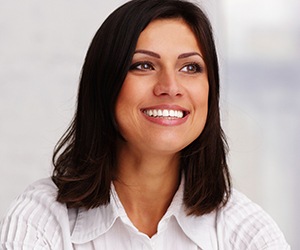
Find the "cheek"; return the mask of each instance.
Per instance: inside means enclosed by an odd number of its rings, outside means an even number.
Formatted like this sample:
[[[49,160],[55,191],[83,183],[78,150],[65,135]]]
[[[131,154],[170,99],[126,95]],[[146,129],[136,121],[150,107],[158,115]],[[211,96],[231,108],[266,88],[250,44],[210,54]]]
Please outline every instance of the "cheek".
[[[130,81],[127,77],[123,84],[117,99],[115,109],[115,116],[120,132],[124,135],[125,131],[130,127],[134,127],[136,122],[139,111],[139,104],[143,98],[143,93],[140,89],[136,87],[139,84],[135,81]]]
[[[196,115],[195,119],[196,119],[198,124],[200,125],[201,129],[203,129],[205,125],[207,119],[208,111],[208,101],[209,91],[208,84],[205,84],[193,90],[191,98],[192,98],[194,103],[194,107],[196,111]]]
[[[208,102],[209,91],[209,87],[208,83],[202,83],[201,85],[197,85],[190,89],[191,97],[191,98],[193,101],[195,106],[200,108],[200,110],[206,110],[207,112]]]
[[[121,110],[127,109],[127,111],[131,110],[132,112],[136,112],[138,109],[139,105],[140,105],[152,94],[153,90],[151,89],[153,80],[148,78],[149,77],[138,77],[128,73],[127,77],[126,77],[119,94],[117,99],[116,106],[116,116],[119,109],[123,109]]]
[[[117,98],[115,112],[117,120],[119,118],[117,117],[124,113],[127,108],[128,105],[130,105],[131,99],[130,97],[132,97],[136,96],[134,85],[129,81],[126,79],[128,78],[127,76],[122,86],[118,96]]]

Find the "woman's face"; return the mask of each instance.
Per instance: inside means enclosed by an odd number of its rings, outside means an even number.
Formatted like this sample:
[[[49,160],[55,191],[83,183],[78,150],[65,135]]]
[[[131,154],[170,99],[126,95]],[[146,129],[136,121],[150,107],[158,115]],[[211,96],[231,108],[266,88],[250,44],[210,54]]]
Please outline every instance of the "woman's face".
[[[169,154],[177,153],[196,139],[202,131],[206,121],[208,109],[208,98],[209,86],[206,68],[196,37],[188,25],[181,19],[164,19],[152,21],[140,35],[137,44],[130,69],[123,84],[117,100],[115,113],[120,132],[125,139],[124,146],[129,150],[142,153]]]

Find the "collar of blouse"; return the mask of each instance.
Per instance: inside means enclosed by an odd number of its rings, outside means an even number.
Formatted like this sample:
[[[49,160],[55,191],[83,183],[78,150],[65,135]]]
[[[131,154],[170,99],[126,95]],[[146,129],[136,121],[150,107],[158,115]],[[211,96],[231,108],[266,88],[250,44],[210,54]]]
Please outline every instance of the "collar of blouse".
[[[111,189],[111,196],[110,203],[106,206],[101,206],[97,208],[87,210],[85,209],[79,209],[74,225],[71,237],[72,243],[79,244],[83,244],[94,240],[100,236],[108,232],[110,228],[112,228],[117,220],[120,219],[126,224],[134,228],[133,225],[127,216],[115,190],[113,183]],[[216,228],[215,226],[216,222],[216,212],[201,216],[187,216],[183,202],[184,178],[182,177],[181,183],[173,199],[171,204],[166,213],[160,221],[158,229],[158,234],[163,225],[166,225],[169,220],[172,216],[175,217],[176,221],[188,238],[190,238],[196,245],[202,249],[214,249],[213,242],[217,243]]]

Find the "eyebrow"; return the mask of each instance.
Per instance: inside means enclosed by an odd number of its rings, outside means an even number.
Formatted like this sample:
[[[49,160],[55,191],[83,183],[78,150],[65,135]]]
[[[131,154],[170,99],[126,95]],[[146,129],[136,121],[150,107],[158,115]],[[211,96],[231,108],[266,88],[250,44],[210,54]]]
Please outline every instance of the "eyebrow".
[[[154,52],[146,50],[137,50],[136,49],[135,54],[137,53],[141,53],[144,54],[157,58],[161,58],[160,55]]]
[[[198,56],[202,58],[203,60],[203,57],[200,53],[196,52],[190,52],[188,53],[184,53],[178,56],[178,59],[182,59],[193,56],[197,55]]]
[[[139,53],[148,55],[153,57],[161,59],[160,55],[154,52],[146,50],[136,50],[134,54]],[[178,58],[178,59],[182,59],[193,56],[197,55],[198,56],[202,58],[203,58],[201,54],[197,52],[187,52],[189,53],[184,53],[179,55]]]

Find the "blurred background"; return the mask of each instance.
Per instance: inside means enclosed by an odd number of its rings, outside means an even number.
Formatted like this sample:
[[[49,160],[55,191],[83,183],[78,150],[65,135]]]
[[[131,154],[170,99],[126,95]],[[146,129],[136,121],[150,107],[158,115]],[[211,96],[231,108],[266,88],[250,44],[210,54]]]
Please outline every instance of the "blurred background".
[[[300,222],[296,207],[300,206],[299,184],[300,136],[298,132],[300,124],[300,35],[299,0],[210,0],[197,1],[203,6],[213,25],[220,60],[221,78],[221,95],[222,121],[230,147],[229,161],[235,187],[245,193],[268,212],[279,225],[293,249],[300,249]],[[125,1],[117,0],[106,1],[28,0],[20,0],[8,1],[0,0],[0,188],[0,218],[3,217],[13,199],[35,180],[49,176],[52,170],[51,157],[54,145],[66,129],[73,115],[80,72],[87,48],[94,34],[108,14]]]

